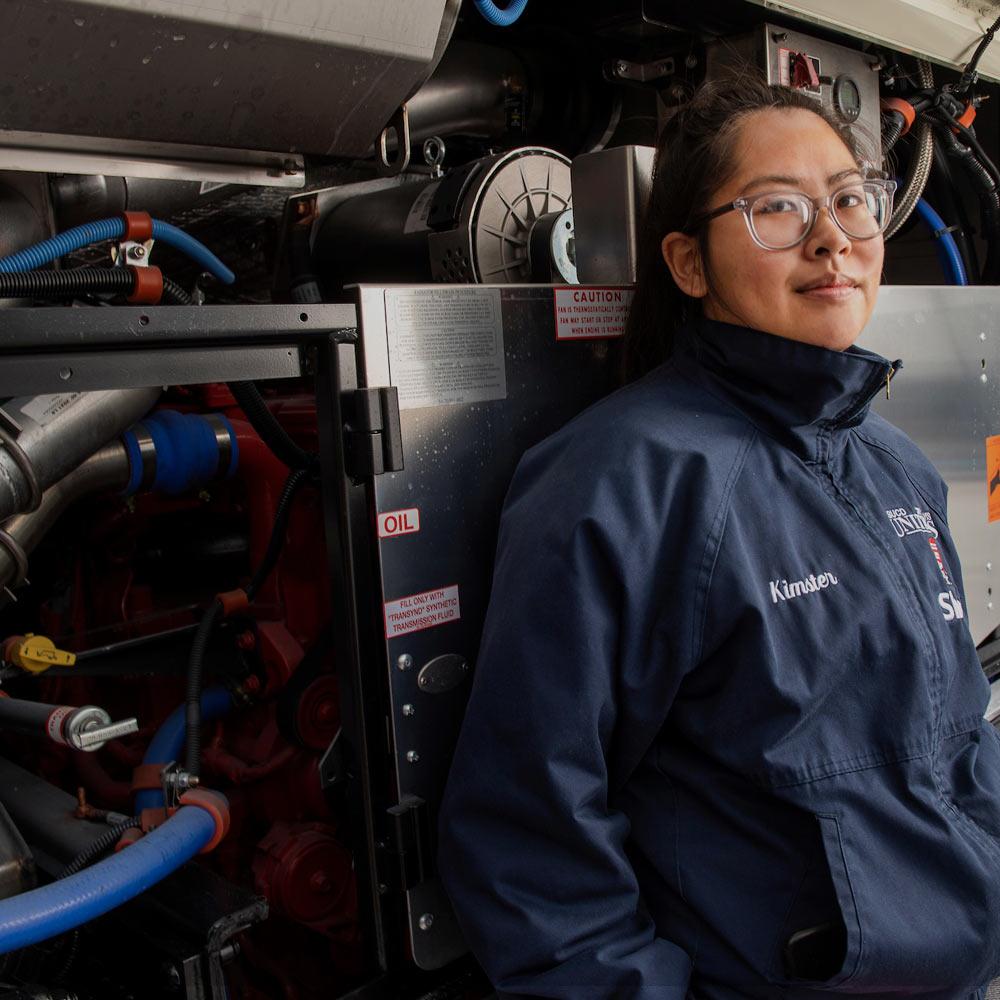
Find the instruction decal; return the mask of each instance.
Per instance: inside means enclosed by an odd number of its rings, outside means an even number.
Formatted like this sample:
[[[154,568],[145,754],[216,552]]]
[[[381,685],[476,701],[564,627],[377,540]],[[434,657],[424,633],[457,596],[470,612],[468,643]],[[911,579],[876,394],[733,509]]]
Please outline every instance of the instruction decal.
[[[460,618],[459,590],[457,585],[450,585],[441,588],[410,595],[384,603],[385,635],[386,639],[422,630]]]
[[[988,510],[988,523],[1000,520],[1000,434],[986,438],[986,467]]]
[[[31,399],[28,403],[21,407],[21,411],[41,426],[45,426],[58,416],[75,402],[83,394],[77,392],[37,396]]]
[[[624,335],[626,321],[634,294],[633,288],[617,286],[600,287],[571,286],[554,288],[556,340],[590,340],[619,338]]]
[[[386,512],[378,514],[378,538],[385,538],[394,537],[400,535],[419,532],[420,528],[419,509],[415,508]]]
[[[397,387],[399,410],[438,405],[475,403],[507,398],[500,288],[402,288],[385,290],[386,326],[391,384]]]

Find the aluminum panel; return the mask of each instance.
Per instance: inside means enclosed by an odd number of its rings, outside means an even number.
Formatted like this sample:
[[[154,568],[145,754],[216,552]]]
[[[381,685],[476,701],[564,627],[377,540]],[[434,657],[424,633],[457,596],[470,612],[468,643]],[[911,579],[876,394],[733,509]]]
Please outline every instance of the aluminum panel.
[[[388,672],[398,795],[423,798],[434,818],[463,713],[489,595],[501,507],[513,470],[523,452],[615,386],[619,344],[616,340],[555,341],[553,288],[546,286],[431,286],[436,292],[452,296],[455,313],[474,314],[483,294],[500,296],[507,398],[404,408],[400,412],[405,469],[374,478],[376,513],[419,509],[419,530],[374,540],[383,592],[375,600],[392,601],[441,589],[458,596],[460,617],[384,640],[384,667]],[[436,877],[412,888],[407,895],[415,963],[424,968],[438,968],[467,950]],[[369,386],[392,373],[384,289],[363,288],[360,293],[361,338],[368,367],[360,375]],[[433,686],[421,668],[447,654],[457,654],[469,667],[460,676],[453,661]],[[397,285],[390,297],[397,311],[400,292]]]
[[[988,481],[997,470],[986,468],[986,438],[1000,433],[1000,289],[989,287],[887,286],[880,290],[875,312],[857,343],[892,359],[901,358],[905,367],[892,382],[889,400],[881,393],[874,402],[875,409],[910,436],[931,460],[949,485],[949,523],[961,560],[968,607],[967,623],[978,644],[1000,623],[1000,521],[988,522]]]

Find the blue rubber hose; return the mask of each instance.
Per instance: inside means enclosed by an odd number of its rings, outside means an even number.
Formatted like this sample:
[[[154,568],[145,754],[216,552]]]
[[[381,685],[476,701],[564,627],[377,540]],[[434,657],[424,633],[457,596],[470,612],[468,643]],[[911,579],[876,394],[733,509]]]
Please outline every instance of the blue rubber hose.
[[[41,242],[0,259],[0,274],[32,270],[51,262],[69,253],[95,243],[124,237],[125,223],[124,218],[109,218],[74,227]],[[152,221],[152,236],[187,254],[202,268],[208,271],[225,284],[233,284],[236,275],[202,243],[171,224],[156,219]]]
[[[529,0],[511,0],[504,9],[491,0],[475,0],[475,6],[487,21],[496,26],[505,27],[512,25],[522,14]]]
[[[201,851],[216,834],[216,821],[207,810],[196,806],[186,806],[181,808],[162,825],[131,845],[108,858],[70,877],[0,901],[0,955],[33,945],[78,927],[133,899],[175,871]]]
[[[186,706],[182,703],[165,720],[151,741],[143,758],[143,763],[165,763],[181,760],[185,737]],[[204,723],[227,715],[232,707],[232,700],[229,692],[221,686],[205,688],[201,696],[201,716]],[[162,791],[155,789],[145,789],[137,792],[135,800],[135,812],[140,813],[147,808],[161,808],[164,804]]]
[[[942,266],[954,285],[967,285],[968,281],[960,251],[951,233],[946,231],[947,227],[943,219],[922,197],[918,202],[916,208],[921,219],[931,231],[937,240],[937,253]]]
[[[203,268],[225,284],[232,284],[235,280],[235,274],[202,243],[182,230],[166,222],[154,218],[152,226],[153,239],[160,239],[165,243],[185,253]]]

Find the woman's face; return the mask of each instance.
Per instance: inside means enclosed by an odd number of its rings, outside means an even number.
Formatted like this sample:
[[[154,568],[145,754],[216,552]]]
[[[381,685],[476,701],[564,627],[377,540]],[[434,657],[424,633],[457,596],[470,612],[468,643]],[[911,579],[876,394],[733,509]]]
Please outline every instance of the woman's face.
[[[673,232],[663,240],[663,255],[679,286],[690,295],[702,298],[704,314],[709,318],[751,327],[839,351],[850,346],[866,324],[874,306],[883,262],[883,237],[855,241],[844,235],[824,208],[819,212],[808,238],[787,250],[766,250],[753,243],[741,212],[733,211],[707,222],[708,266],[713,288],[707,286],[696,238]],[[820,117],[805,109],[769,109],[749,114],[742,124],[735,151],[736,171],[706,206],[710,210],[742,196],[785,190],[798,190],[816,199],[860,177],[855,160],[835,131]]]

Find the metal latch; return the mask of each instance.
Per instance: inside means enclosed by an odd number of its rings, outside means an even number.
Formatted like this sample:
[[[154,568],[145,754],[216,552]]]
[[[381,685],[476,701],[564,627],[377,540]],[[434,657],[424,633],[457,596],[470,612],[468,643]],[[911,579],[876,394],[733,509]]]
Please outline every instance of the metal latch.
[[[393,869],[385,872],[395,883],[394,888],[406,891],[421,883],[431,875],[433,868],[433,854],[429,810],[425,801],[417,796],[404,796],[399,804],[387,810],[392,824],[391,833],[391,846],[388,852],[395,863]]]
[[[347,474],[356,477],[365,477],[403,469],[403,459],[397,387],[382,387],[358,389],[345,393],[342,401],[345,423],[345,459]]]

